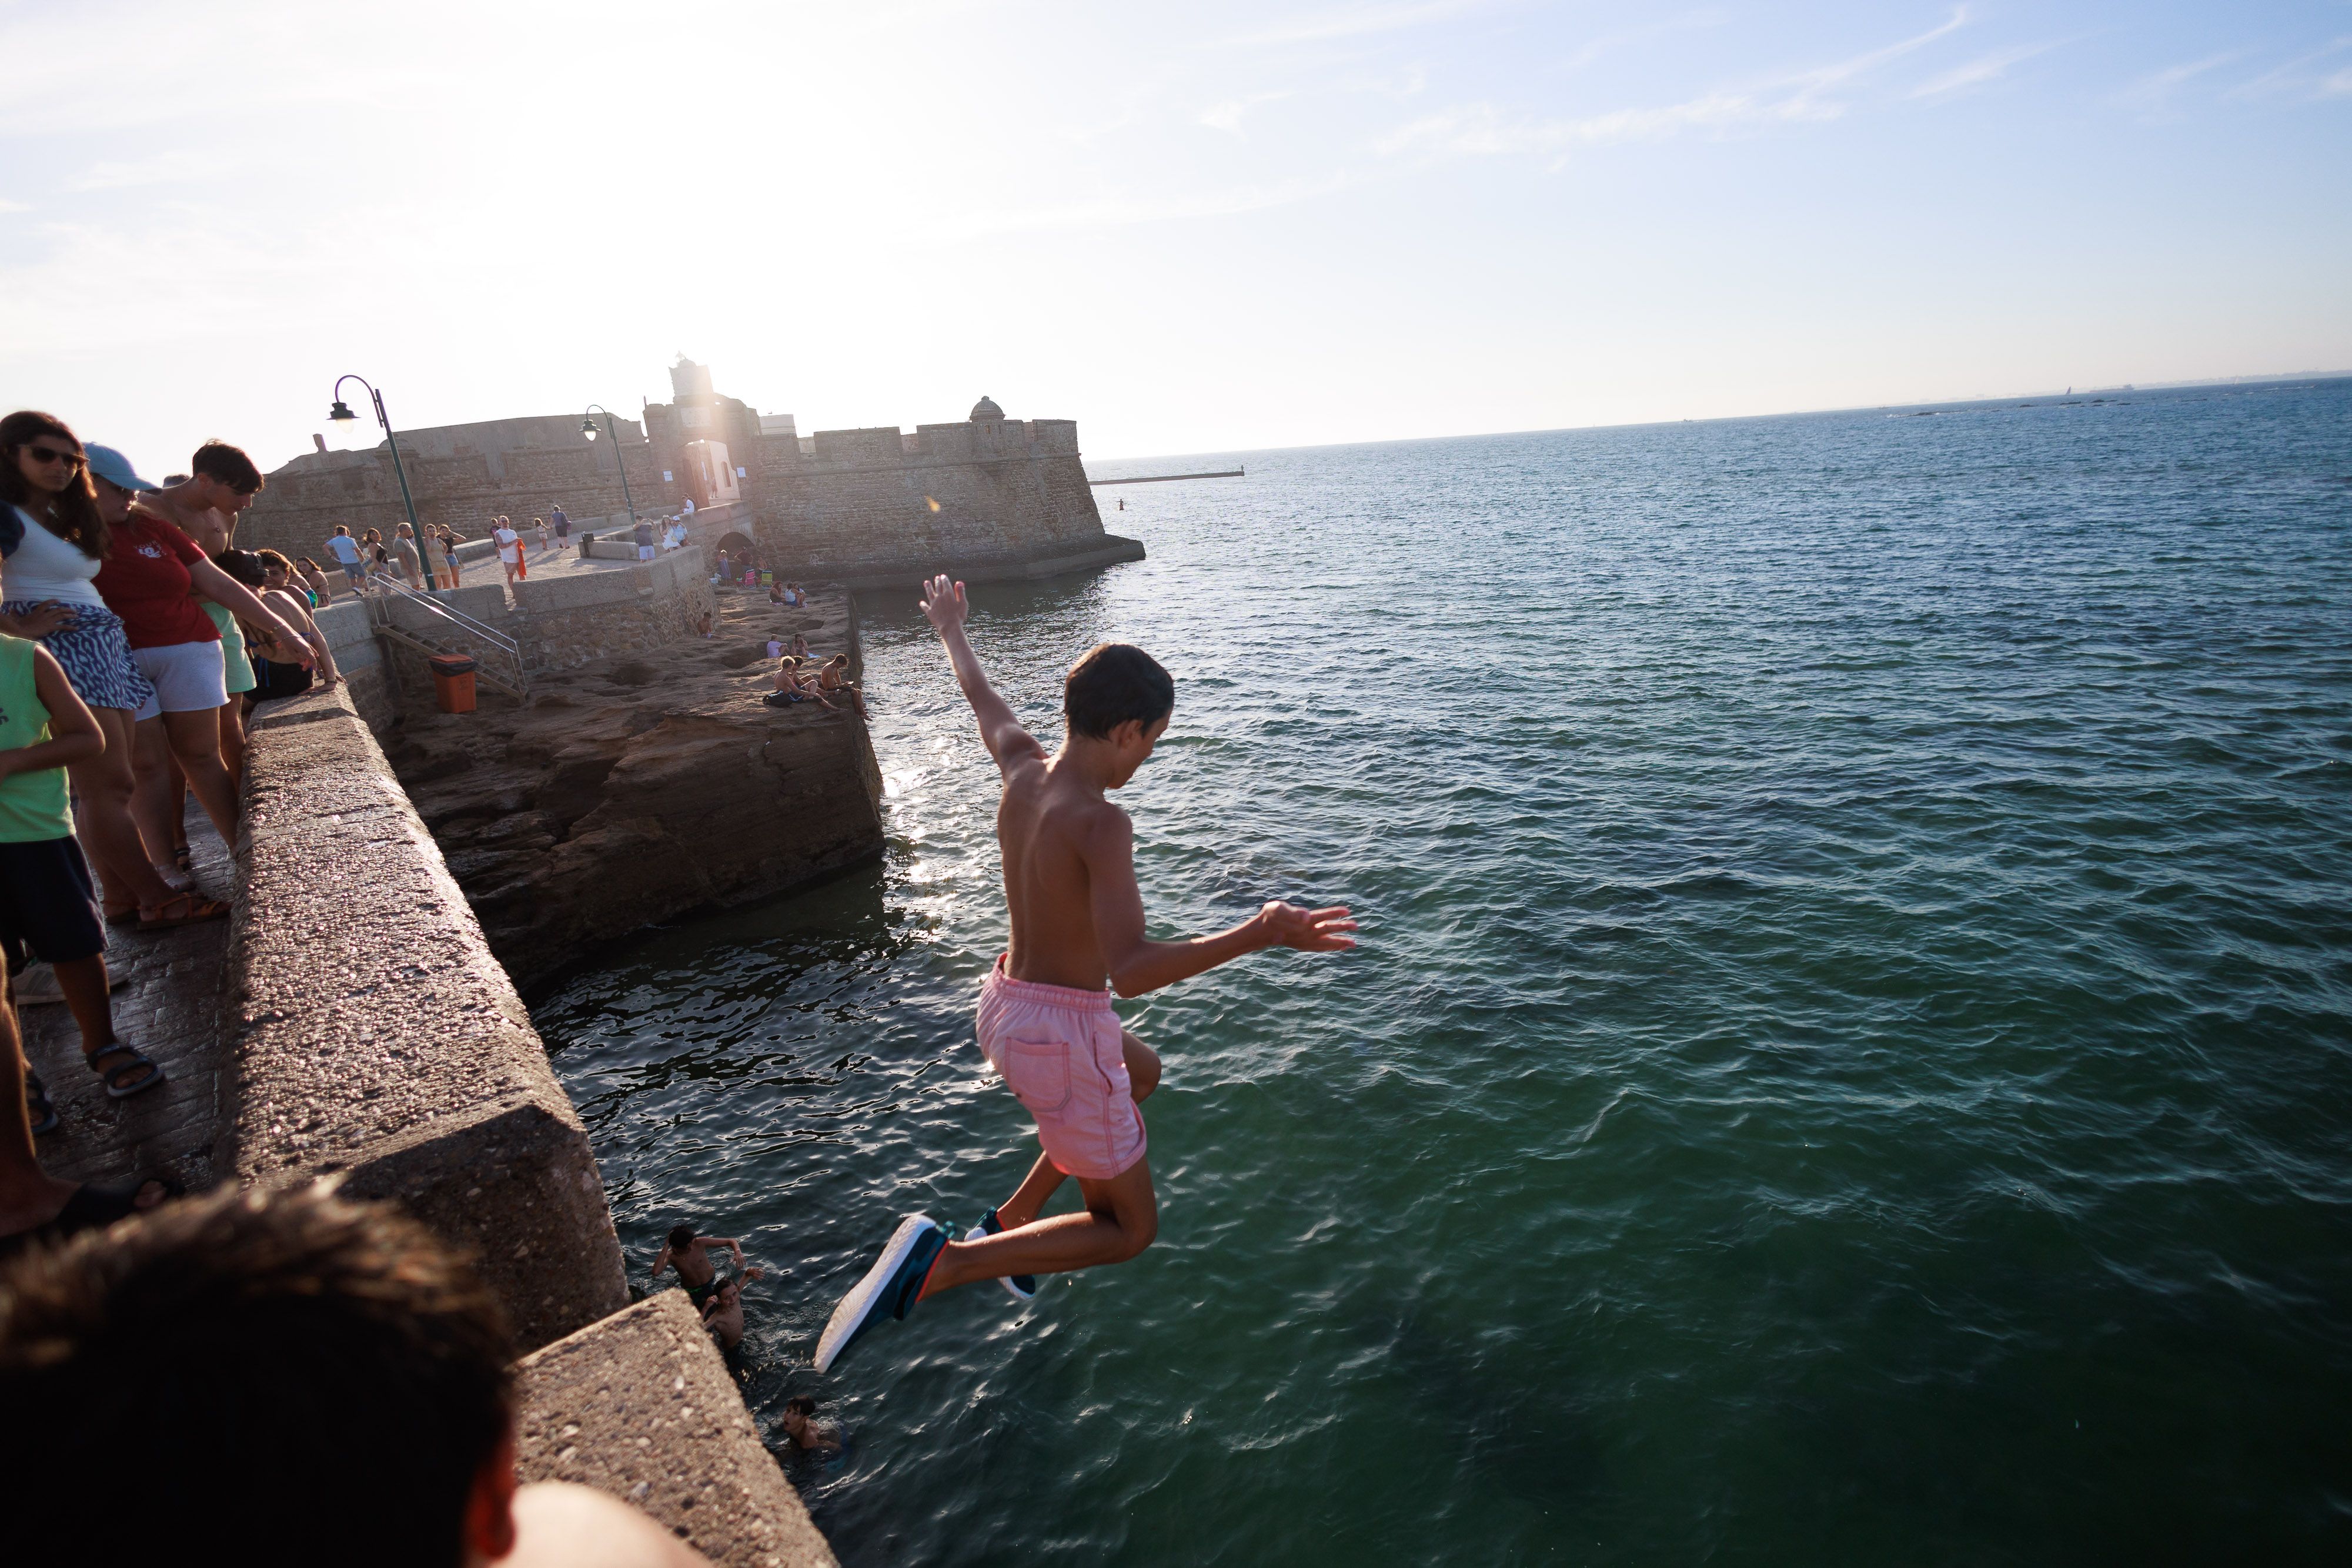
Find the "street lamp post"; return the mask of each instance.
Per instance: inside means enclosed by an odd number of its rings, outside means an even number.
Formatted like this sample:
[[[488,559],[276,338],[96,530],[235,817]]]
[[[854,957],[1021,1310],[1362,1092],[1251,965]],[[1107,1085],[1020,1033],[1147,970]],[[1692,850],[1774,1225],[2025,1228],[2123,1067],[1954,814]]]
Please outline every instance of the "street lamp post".
[[[418,559],[426,593],[432,592],[429,549],[419,521],[394,435],[381,394],[363,377],[347,373],[335,382],[329,421],[340,423],[354,423],[357,416],[339,395],[345,382],[357,380],[368,392],[377,421],[385,433]]]
[[[619,446],[611,414],[600,405],[592,403],[583,413],[582,433],[592,442],[597,438],[597,432],[593,416],[599,413],[604,415],[606,437],[612,442],[624,491],[625,499],[634,529],[638,521],[625,474],[625,455]]]

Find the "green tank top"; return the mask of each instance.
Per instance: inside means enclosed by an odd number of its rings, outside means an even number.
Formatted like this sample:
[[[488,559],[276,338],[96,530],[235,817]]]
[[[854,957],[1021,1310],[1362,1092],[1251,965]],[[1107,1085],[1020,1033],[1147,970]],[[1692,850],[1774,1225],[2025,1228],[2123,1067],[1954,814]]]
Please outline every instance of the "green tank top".
[[[65,768],[53,768],[12,775],[0,780],[0,842],[33,842],[68,837],[73,832]],[[0,632],[0,750],[20,749],[47,740],[50,714],[37,696],[35,676],[34,643]]]

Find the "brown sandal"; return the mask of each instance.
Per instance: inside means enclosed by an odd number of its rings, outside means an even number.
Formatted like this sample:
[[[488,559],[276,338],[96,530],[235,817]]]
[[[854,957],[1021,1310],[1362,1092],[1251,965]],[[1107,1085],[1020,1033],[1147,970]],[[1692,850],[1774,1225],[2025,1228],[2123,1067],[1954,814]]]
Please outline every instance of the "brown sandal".
[[[161,931],[227,917],[232,912],[231,904],[194,893],[177,894],[158,907],[159,911],[182,910],[176,915],[140,915],[135,928],[142,932]]]

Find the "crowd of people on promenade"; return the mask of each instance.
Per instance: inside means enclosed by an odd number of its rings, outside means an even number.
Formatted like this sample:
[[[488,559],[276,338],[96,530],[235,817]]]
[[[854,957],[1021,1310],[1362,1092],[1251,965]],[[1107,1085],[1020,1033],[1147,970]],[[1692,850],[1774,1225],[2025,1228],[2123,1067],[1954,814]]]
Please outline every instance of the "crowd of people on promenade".
[[[9,994],[60,998],[72,1013],[87,1065],[116,1100],[157,1088],[165,1073],[113,1016],[106,952],[109,925],[158,931],[226,918],[231,905],[199,883],[189,850],[184,812],[191,795],[226,842],[236,842],[248,711],[255,702],[340,679],[331,652],[311,615],[313,589],[284,555],[235,547],[236,519],[264,485],[259,470],[241,449],[215,440],[196,450],[186,475],[152,482],[118,448],[83,442],[54,415],[22,410],[0,418],[0,951],[9,974]],[[155,1197],[149,1183],[128,1189],[40,1186],[0,1218],[0,1239],[29,1227],[105,1223]],[[59,1115],[40,1076],[23,1064],[0,1093],[21,1101],[29,1134],[55,1129]]]

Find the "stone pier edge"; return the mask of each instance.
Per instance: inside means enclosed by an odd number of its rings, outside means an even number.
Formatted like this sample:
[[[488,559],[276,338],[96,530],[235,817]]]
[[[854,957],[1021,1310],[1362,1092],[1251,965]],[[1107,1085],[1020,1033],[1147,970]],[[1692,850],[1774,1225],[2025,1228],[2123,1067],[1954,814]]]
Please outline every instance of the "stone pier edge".
[[[620,1496],[728,1568],[803,1568],[835,1560],[763,1442],[719,1350],[676,1291],[631,1305],[617,1239],[585,1128],[553,1074],[527,1010],[366,724],[346,687],[308,693],[256,712],[221,1024],[226,1055],[220,1168],[241,1183],[279,1184],[334,1177],[349,1196],[393,1201],[473,1257],[516,1325],[523,1479],[573,1479]]]

